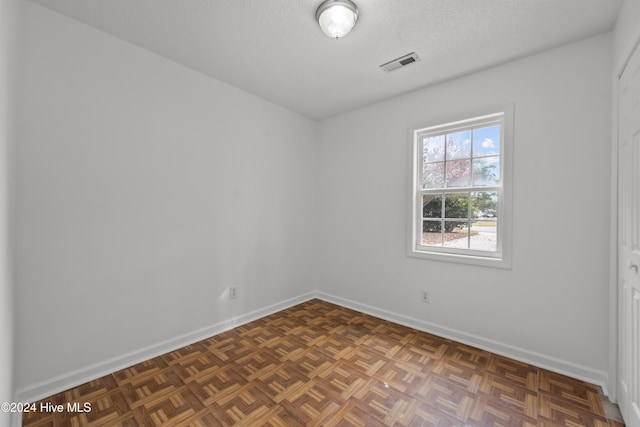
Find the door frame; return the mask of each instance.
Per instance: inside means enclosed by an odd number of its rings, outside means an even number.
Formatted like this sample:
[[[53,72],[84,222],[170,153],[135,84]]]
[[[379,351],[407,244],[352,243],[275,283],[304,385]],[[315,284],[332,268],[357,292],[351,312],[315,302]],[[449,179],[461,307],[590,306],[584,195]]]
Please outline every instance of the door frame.
[[[610,233],[609,284],[609,355],[607,389],[605,392],[608,396],[609,400],[615,403],[617,399],[618,369],[618,335],[619,331],[618,302],[618,147],[619,99],[618,95],[619,87],[619,80],[636,49],[640,49],[640,24],[637,24],[633,32],[633,36],[626,45],[619,58],[615,58],[612,80],[612,138],[610,160],[610,188]]]

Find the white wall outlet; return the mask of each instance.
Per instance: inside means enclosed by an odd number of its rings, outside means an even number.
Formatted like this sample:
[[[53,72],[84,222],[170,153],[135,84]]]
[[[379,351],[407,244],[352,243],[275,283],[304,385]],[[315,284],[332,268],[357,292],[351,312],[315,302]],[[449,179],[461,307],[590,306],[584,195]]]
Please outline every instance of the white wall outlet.
[[[430,303],[430,293],[427,291],[423,290],[422,292],[421,290],[421,301],[424,303]]]
[[[230,287],[229,290],[229,299],[236,299],[238,296],[238,288],[236,287]]]

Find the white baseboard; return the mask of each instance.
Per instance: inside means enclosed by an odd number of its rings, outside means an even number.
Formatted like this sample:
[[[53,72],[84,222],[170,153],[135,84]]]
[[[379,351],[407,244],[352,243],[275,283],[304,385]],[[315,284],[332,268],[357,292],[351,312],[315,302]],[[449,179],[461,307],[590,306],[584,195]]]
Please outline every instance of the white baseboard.
[[[541,368],[600,386],[607,396],[608,373],[604,371],[599,371],[567,361],[514,346],[460,331],[375,307],[333,295],[317,291],[316,295],[319,299],[399,324],[488,351]]]
[[[33,402],[85,383],[136,364],[172,351],[261,318],[299,304],[315,297],[316,292],[310,292],[293,298],[255,310],[250,312],[180,336],[110,359],[70,372],[58,376],[16,391],[16,402]]]

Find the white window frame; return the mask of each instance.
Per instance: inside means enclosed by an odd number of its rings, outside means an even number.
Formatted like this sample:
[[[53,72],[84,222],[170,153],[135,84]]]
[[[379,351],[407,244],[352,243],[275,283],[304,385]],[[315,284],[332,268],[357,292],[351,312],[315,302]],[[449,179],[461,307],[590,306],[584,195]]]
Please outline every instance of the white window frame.
[[[497,108],[485,109],[478,114],[469,114],[462,117],[468,117],[461,120],[440,121],[444,124],[417,127],[411,128],[411,165],[408,225],[407,230],[408,250],[407,255],[413,257],[511,269],[512,213],[513,152],[513,104]],[[422,189],[423,139],[430,134],[439,134],[453,130],[458,131],[479,127],[484,123],[496,123],[497,120],[501,125],[500,162],[500,182],[498,186],[482,187],[460,187],[438,190],[445,193],[484,191],[498,191],[497,244],[497,252],[427,245],[422,245],[423,215],[423,195],[432,191]]]

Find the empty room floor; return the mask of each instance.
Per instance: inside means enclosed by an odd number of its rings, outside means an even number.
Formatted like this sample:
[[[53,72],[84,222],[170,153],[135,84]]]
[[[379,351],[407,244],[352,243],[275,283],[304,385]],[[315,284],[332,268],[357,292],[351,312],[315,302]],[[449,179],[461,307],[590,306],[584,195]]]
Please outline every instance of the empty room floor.
[[[83,413],[23,413],[23,426],[230,426],[446,426],[450,425],[501,426],[539,426],[546,425],[623,426],[614,408],[605,402],[596,386],[485,351],[367,315],[326,302],[314,299],[285,310],[36,402],[36,409],[44,405],[91,404],[91,411]]]

